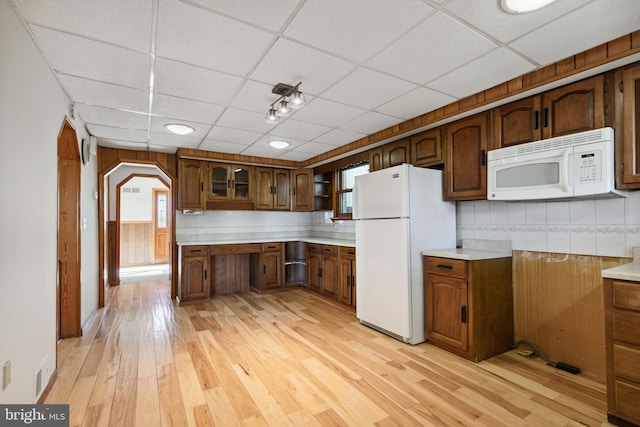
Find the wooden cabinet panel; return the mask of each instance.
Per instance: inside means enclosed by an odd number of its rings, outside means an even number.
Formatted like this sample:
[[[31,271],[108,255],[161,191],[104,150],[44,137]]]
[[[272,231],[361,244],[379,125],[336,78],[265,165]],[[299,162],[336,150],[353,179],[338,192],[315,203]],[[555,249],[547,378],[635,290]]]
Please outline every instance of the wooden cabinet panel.
[[[307,244],[308,260],[307,264],[308,268],[308,279],[307,281],[309,289],[323,294],[333,299],[339,299],[339,279],[338,250],[337,246],[329,245]]]
[[[323,255],[322,264],[322,286],[324,295],[337,300],[339,296],[338,279],[338,258],[334,255]]]
[[[435,128],[410,137],[410,163],[415,166],[420,167],[424,167],[438,165],[444,162],[442,149],[441,130],[440,128]]]
[[[542,120],[543,138],[555,137],[604,127],[604,76],[598,76],[572,84],[542,94]]]
[[[281,242],[274,242],[270,243],[263,243],[261,246],[261,253],[251,254],[250,258],[251,268],[251,287],[259,292],[276,289],[282,287],[283,283],[283,271],[284,267],[283,256],[283,246]]]
[[[237,165],[224,163],[210,162],[207,169],[208,181],[206,186],[207,196],[207,207],[213,209],[252,209],[254,196],[253,167],[244,165]]]
[[[323,291],[321,277],[320,273],[322,264],[322,255],[318,253],[314,252],[309,247],[308,252],[308,263],[307,261],[308,269],[307,273],[308,275],[307,283],[310,290],[321,293]]]
[[[184,159],[180,159],[178,167],[178,209],[192,209],[196,210],[205,209],[205,198],[204,177],[206,173],[206,163],[198,160]]]
[[[425,331],[429,342],[461,356],[477,362],[510,349],[513,343],[513,299],[511,257],[493,259],[468,261],[426,256],[424,264],[425,297]]]
[[[256,167],[256,181],[257,185],[256,196],[256,209],[263,210],[290,210],[290,174],[289,170],[258,167]]]
[[[369,171],[371,172],[383,169],[383,154],[382,147],[380,147],[369,150]]]
[[[182,248],[182,256],[179,273],[180,279],[179,281],[180,285],[179,296],[181,301],[185,301],[208,298],[210,294],[209,287],[209,259],[208,246],[186,246]]]
[[[492,117],[492,148],[500,148],[535,141],[541,139],[542,133],[542,127],[540,113],[541,97],[535,96],[521,100],[496,108],[491,111]]]
[[[451,123],[445,127],[445,141],[446,147],[445,154],[445,191],[447,200],[463,200],[486,199],[486,180],[487,120],[488,114],[484,113]]]
[[[640,366],[640,349],[624,345],[614,344],[613,347],[613,360],[615,375],[618,377],[626,378],[633,381],[640,383],[640,372],[638,369]]]
[[[640,425],[640,407],[637,402],[640,402],[640,386],[636,383],[630,383],[620,380],[616,380],[615,384],[616,404],[616,413],[623,414],[622,418],[631,422],[637,425]]]
[[[462,351],[467,351],[468,345],[468,327],[466,318],[467,302],[467,279],[430,274],[427,279],[427,289],[426,298],[429,302],[426,307],[426,330],[429,341],[439,341]],[[464,318],[461,313],[465,311]]]
[[[410,162],[409,138],[405,138],[397,141],[386,144],[382,146],[382,167],[387,168]]]
[[[339,300],[344,304],[355,307],[355,259],[348,258],[340,256],[339,261],[339,293],[340,291]]]
[[[640,63],[616,73],[616,128],[616,155],[617,175],[619,187],[633,189],[640,188]]]
[[[290,210],[291,206],[290,174],[290,171],[286,169],[274,169],[273,172],[274,180],[273,207],[274,210]]]
[[[314,177],[312,169],[301,169],[299,170],[295,170],[291,172],[292,178],[291,177],[292,187],[292,211],[314,211]]]

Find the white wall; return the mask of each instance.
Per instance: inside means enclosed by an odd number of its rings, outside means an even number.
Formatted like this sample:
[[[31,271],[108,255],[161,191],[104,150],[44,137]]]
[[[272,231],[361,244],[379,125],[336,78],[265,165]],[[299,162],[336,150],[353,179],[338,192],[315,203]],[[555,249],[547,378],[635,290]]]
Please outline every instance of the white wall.
[[[629,192],[629,198],[579,200],[548,202],[501,202],[491,201],[457,202],[457,232],[458,244],[463,239],[488,239],[511,240],[513,250],[520,250],[620,257],[632,257],[632,248],[640,245],[640,191]]]
[[[43,386],[47,384],[55,368],[56,354],[56,310],[57,148],[57,138],[67,111],[69,101],[7,0],[0,0],[0,159],[0,305],[0,366],[10,360],[12,365],[12,384],[5,390],[0,392],[0,403],[31,403],[36,401],[34,376],[37,369],[42,366]],[[82,233],[82,320],[86,319],[97,304],[97,205],[91,193],[96,190],[96,167],[94,162],[82,168],[81,218],[87,218],[87,228]],[[72,122],[80,138],[88,136],[80,123]]]
[[[155,178],[135,177],[129,181],[121,188],[120,211],[120,221],[147,222],[151,222],[153,214],[153,188],[167,188],[159,179]],[[125,187],[133,188],[137,188],[141,191],[137,193],[121,192]]]

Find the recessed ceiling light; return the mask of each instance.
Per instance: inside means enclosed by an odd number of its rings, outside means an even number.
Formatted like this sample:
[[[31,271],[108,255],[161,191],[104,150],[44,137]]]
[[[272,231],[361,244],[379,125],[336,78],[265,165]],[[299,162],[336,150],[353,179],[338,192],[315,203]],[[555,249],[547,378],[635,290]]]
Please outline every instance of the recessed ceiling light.
[[[289,146],[291,144],[290,143],[285,141],[279,140],[274,140],[267,143],[272,147],[278,149],[283,149]]]
[[[501,5],[502,9],[509,13],[517,14],[531,12],[546,6],[556,0],[501,0]]]
[[[194,128],[191,127],[183,124],[169,123],[170,124],[165,124],[164,127],[171,132],[175,134],[182,135],[186,135],[190,134],[194,132]]]

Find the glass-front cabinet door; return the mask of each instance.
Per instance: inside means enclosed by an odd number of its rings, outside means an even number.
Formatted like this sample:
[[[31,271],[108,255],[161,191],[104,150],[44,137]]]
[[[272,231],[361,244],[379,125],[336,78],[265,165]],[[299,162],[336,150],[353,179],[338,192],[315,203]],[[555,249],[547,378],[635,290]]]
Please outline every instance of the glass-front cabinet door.
[[[211,163],[209,166],[209,179],[208,200],[216,200],[227,199],[230,197],[231,189],[231,179],[229,175],[229,164]]]
[[[252,173],[252,167],[244,165],[231,165],[232,183],[231,181],[232,197],[235,200],[251,200],[250,181]]]

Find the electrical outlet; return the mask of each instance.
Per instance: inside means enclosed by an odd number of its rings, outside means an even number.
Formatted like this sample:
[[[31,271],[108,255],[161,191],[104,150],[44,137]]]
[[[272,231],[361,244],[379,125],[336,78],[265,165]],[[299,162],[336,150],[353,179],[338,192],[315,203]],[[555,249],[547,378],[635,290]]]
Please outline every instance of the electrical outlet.
[[[2,390],[4,390],[10,385],[11,381],[11,363],[12,362],[8,361],[2,366]]]

